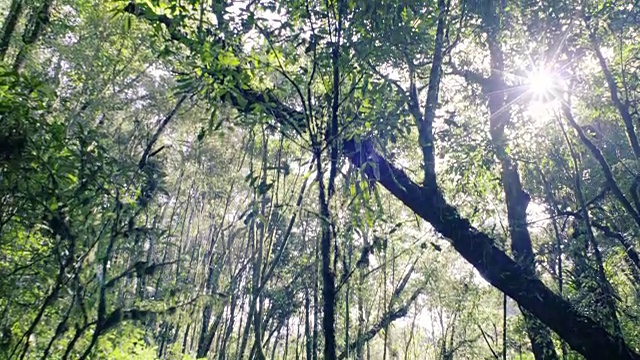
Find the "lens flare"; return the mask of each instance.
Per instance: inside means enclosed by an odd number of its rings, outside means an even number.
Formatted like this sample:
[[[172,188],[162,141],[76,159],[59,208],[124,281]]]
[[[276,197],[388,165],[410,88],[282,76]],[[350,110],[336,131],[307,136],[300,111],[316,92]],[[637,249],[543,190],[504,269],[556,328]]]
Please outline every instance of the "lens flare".
[[[527,110],[528,115],[536,126],[540,126],[546,123],[557,109],[562,99],[562,94],[564,87],[564,82],[561,75],[546,66],[533,66],[530,70],[525,73],[526,75],[523,80],[522,86],[526,89],[525,98],[528,103]]]
[[[545,98],[551,96],[555,89],[556,85],[556,76],[552,73],[544,69],[538,69],[528,74],[528,81],[529,91],[535,96],[541,98]]]

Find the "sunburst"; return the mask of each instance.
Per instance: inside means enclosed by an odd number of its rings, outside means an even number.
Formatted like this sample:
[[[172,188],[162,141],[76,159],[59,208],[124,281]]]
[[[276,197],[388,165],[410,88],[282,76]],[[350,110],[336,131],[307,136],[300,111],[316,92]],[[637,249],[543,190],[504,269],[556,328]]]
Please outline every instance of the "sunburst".
[[[538,99],[545,99],[553,96],[556,91],[559,79],[557,75],[550,71],[544,68],[539,68],[528,73],[527,80],[528,91],[532,94],[531,95]]]
[[[538,125],[544,124],[550,119],[552,114],[558,109],[562,101],[565,81],[559,72],[555,71],[551,65],[546,64],[531,66],[530,70],[526,71],[526,76],[522,79],[523,83],[522,85],[525,89],[525,95],[523,99],[526,103],[526,112],[531,119]]]

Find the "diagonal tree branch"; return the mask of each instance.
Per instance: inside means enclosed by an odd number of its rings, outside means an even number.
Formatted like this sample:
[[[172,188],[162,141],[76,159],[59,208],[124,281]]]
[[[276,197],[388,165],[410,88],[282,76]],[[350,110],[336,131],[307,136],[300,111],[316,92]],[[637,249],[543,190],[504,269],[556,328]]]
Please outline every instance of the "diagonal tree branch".
[[[138,169],[142,170],[146,164],[149,157],[158,152],[157,151],[150,153],[153,147],[163,132],[166,127],[169,123],[174,117],[186,99],[188,95],[182,95],[176,103],[176,104],[173,108],[165,117],[147,144],[144,150],[138,165]]]
[[[589,359],[613,358],[618,359],[640,359],[640,356],[632,351],[621,338],[612,335],[594,321],[578,312],[569,302],[563,299],[548,288],[536,277],[526,275],[526,270],[496,246],[496,242],[486,234],[476,229],[465,219],[460,216],[456,209],[447,203],[443,195],[437,187],[421,187],[410,179],[405,173],[388,162],[375,151],[371,140],[366,140],[358,144],[352,139],[345,146],[349,157],[356,166],[362,166],[368,177],[374,179],[419,216],[430,223],[441,234],[450,240],[457,251],[478,270],[487,281],[516,301],[562,337],[574,349]]]

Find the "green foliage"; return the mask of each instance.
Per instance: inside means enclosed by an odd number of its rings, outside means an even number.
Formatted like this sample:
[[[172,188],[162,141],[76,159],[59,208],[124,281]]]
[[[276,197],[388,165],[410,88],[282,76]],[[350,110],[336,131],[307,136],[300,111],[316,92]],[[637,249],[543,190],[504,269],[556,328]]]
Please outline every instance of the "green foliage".
[[[344,358],[400,358],[475,359],[499,357],[534,359],[525,320],[513,300],[503,309],[503,296],[457,255],[458,244],[450,244],[375,182],[388,172],[376,155],[404,169],[407,178],[422,182],[428,163],[423,151],[431,146],[435,153],[437,186],[449,203],[509,255],[513,216],[506,167],[516,174],[530,200],[526,217],[538,277],[577,309],[636,349],[640,338],[640,262],[632,257],[639,244],[638,155],[632,146],[638,120],[638,10],[621,2],[520,2],[498,7],[494,1],[289,1],[235,2],[66,0],[53,3],[46,27],[33,44],[24,44],[43,2],[26,2],[0,66],[0,357],[11,359],[141,359],[248,358],[315,358],[330,341],[324,338],[325,279],[334,279],[336,352]],[[560,84],[538,99],[529,87],[528,73],[538,67],[549,68]],[[357,169],[342,150],[353,141],[366,167]],[[500,92],[508,97],[502,110],[492,113],[487,101]],[[553,334],[556,350],[570,359],[581,357]],[[496,118],[507,118],[502,137],[496,141]],[[442,39],[441,70],[436,65],[438,30]],[[434,67],[443,79],[433,85]]]

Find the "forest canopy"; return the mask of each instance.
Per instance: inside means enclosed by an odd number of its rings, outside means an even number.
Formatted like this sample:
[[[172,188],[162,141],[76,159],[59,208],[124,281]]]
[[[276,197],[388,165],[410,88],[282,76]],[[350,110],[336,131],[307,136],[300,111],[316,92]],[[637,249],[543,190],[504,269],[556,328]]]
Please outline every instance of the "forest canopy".
[[[640,359],[640,140],[640,3],[626,0],[443,0],[363,1],[341,0],[3,0],[0,36],[0,359],[217,359],[347,360],[394,359]]]

